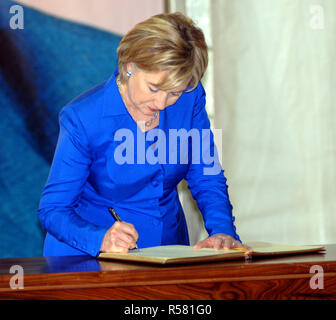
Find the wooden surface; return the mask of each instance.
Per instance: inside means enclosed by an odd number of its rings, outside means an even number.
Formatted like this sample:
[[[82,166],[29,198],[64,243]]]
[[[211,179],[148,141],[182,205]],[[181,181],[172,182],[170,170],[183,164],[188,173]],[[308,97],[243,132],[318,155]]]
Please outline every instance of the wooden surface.
[[[250,261],[233,261],[163,266],[105,261],[101,261],[85,256],[20,258],[0,259],[0,299],[90,299],[139,300],[144,299],[167,300],[186,299],[184,300],[261,299],[336,299],[336,245],[326,245],[326,252],[273,258],[255,258]],[[24,289],[18,289],[14,290],[10,288],[10,280],[13,275],[9,271],[12,265],[22,266],[24,271]],[[315,264],[323,268],[323,289],[312,289],[310,285],[311,279],[315,274],[310,271]]]

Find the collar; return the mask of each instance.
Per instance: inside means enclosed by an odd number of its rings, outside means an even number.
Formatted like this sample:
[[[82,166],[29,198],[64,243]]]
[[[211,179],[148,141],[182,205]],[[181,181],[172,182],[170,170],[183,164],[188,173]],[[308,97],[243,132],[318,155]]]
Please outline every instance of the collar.
[[[108,79],[104,86],[104,101],[103,116],[110,116],[127,115],[128,113],[121,96],[116,82],[116,76],[119,74],[118,67],[114,72],[112,76]]]

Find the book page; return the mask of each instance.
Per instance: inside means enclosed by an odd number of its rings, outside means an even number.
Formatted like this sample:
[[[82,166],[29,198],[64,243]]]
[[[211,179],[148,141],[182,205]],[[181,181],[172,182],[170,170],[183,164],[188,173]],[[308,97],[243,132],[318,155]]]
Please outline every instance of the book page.
[[[290,253],[295,254],[293,253],[315,252],[320,250],[324,250],[324,246],[315,246],[297,245],[279,244],[275,243],[259,242],[253,242],[247,244],[252,248],[254,257],[255,256],[262,255],[278,255],[288,253]]]
[[[245,253],[238,250],[215,250],[211,248],[203,248],[195,251],[192,246],[176,245],[169,245],[165,246],[160,246],[144,248],[132,250],[127,253],[101,253],[98,258],[131,261],[165,264],[172,263],[181,263],[236,259],[242,259],[246,258]],[[247,244],[252,248],[252,256],[268,256],[290,254],[296,254],[308,252],[315,252],[323,250],[324,246],[302,246],[270,243],[264,242],[252,242]]]
[[[98,256],[101,258],[107,258],[127,260],[140,261],[157,262],[161,263],[174,262],[184,262],[191,261],[212,260],[217,258],[215,257],[221,258],[225,257],[229,258],[238,257],[244,257],[244,253],[234,250],[216,250],[209,248],[203,248],[195,251],[192,246],[176,245],[169,245],[165,246],[161,246],[138,249],[132,250],[127,253],[102,253]]]
[[[164,246],[152,247],[135,250],[134,254],[141,256],[151,256],[168,258],[189,257],[205,256],[207,255],[222,254],[224,250],[219,250],[217,251],[213,249],[209,248],[205,248],[196,250],[191,246],[177,245],[171,245],[169,246]],[[232,253],[236,251],[230,250],[224,252]]]

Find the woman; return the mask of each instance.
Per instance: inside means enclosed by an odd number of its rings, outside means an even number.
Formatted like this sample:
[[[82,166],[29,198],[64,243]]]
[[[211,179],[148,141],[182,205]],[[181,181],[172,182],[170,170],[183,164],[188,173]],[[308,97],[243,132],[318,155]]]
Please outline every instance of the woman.
[[[40,220],[47,233],[43,255],[68,255],[89,254],[96,257],[100,252],[126,252],[136,246],[141,247],[175,244],[189,244],[187,226],[177,192],[177,184],[185,178],[203,216],[209,237],[195,245],[195,250],[204,247],[222,248],[243,247],[233,225],[232,210],[227,191],[226,180],[217,158],[209,122],[205,109],[205,93],[200,81],[207,67],[207,48],[202,31],[194,26],[193,22],[180,13],[156,15],[135,26],[122,40],[118,48],[118,68],[109,80],[78,97],[60,112],[60,133],[49,177],[41,198],[39,212]],[[123,222],[115,222],[108,208],[114,208]],[[213,153],[212,164],[202,156],[207,152]],[[213,173],[213,168],[221,168]]]

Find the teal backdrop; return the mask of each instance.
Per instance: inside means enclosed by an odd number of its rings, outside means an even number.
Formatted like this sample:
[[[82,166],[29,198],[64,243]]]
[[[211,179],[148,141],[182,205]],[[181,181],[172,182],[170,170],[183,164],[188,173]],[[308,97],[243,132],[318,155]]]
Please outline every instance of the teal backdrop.
[[[116,49],[122,36],[53,17],[21,5],[24,13],[24,29],[11,29],[9,22],[13,16],[10,12],[10,7],[18,4],[9,0],[0,0],[0,7],[0,258],[15,257],[42,256],[44,232],[41,228],[37,215],[37,211],[42,190],[47,179],[58,135],[58,113],[64,105],[84,91],[106,80],[113,72],[117,65],[117,56]]]

